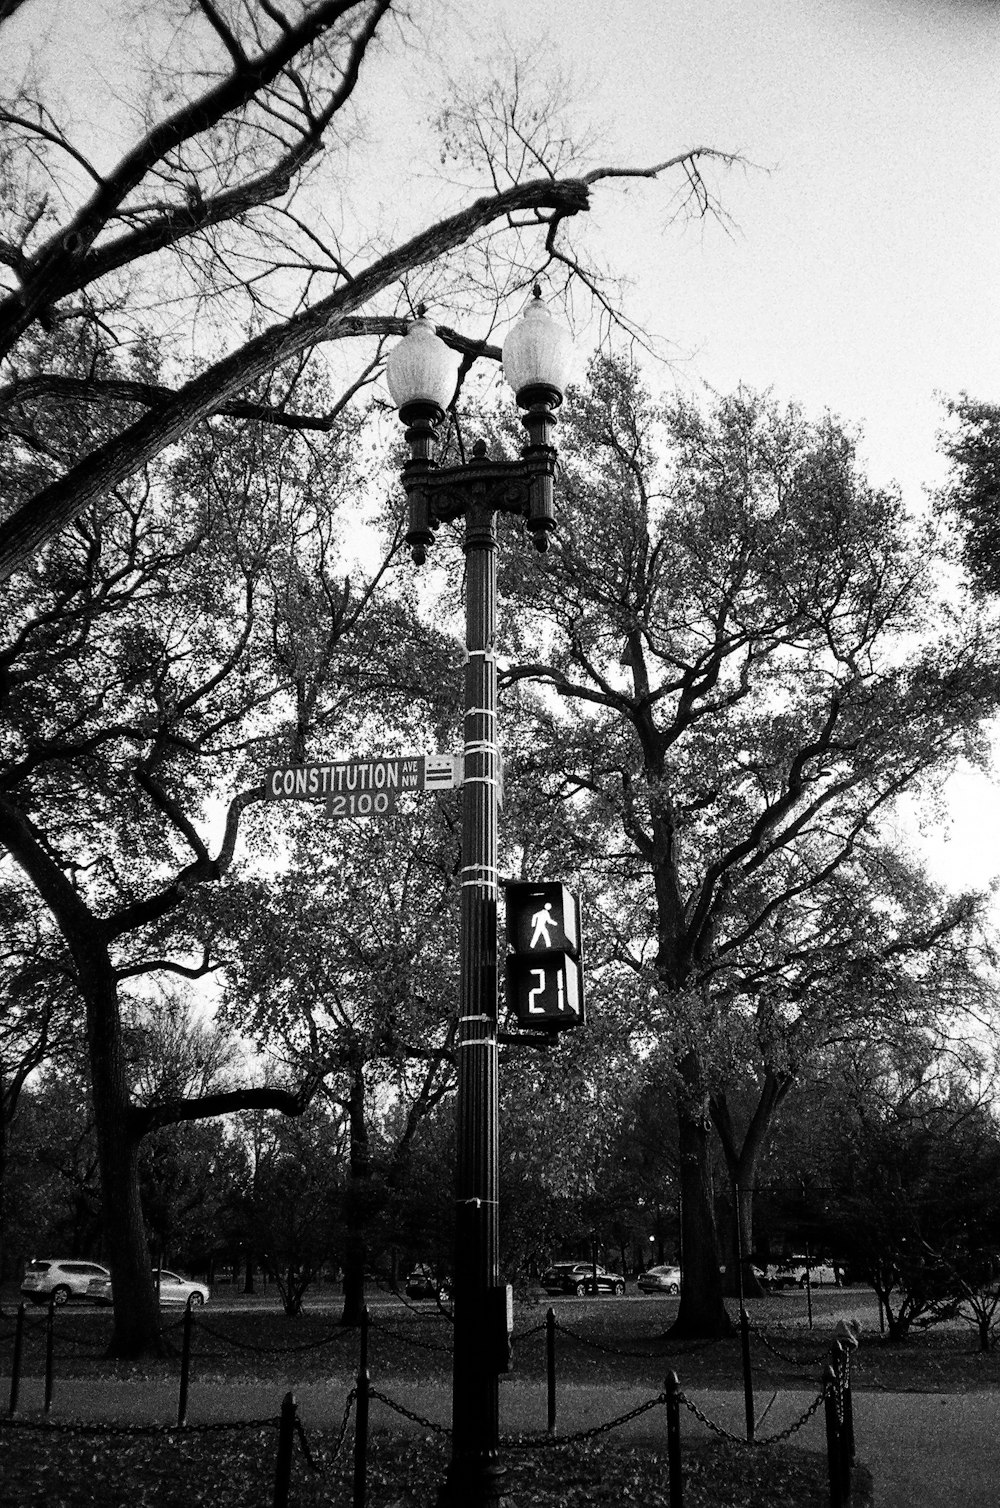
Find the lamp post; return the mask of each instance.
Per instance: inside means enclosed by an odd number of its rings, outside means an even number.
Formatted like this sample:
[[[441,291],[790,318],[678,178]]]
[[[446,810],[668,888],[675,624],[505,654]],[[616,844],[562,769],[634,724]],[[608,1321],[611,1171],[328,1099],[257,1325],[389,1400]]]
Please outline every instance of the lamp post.
[[[551,442],[556,408],[561,404],[572,354],[569,334],[553,321],[536,286],[534,299],[506,338],[502,351],[504,374],[514,390],[528,438],[519,461],[491,461],[479,440],[468,463],[439,468],[435,460],[437,433],[455,390],[458,359],[421,316],[389,355],[385,368],[389,389],[405,427],[410,454],[402,472],[409,508],[407,539],[415,564],[423,564],[439,523],[464,517],[466,663],[464,687],[464,754],[460,928],[460,992],[457,1037],[458,1066],[452,1459],[440,1499],[443,1508],[480,1508],[500,1501],[502,1473],[499,1462],[499,1372],[506,1369],[506,1293],[499,1286],[498,1191],[498,1043],[497,846],[500,761],[497,733],[496,620],[496,514],[503,511],[523,518],[538,550],[544,551],[555,522],[553,492],[556,452]]]

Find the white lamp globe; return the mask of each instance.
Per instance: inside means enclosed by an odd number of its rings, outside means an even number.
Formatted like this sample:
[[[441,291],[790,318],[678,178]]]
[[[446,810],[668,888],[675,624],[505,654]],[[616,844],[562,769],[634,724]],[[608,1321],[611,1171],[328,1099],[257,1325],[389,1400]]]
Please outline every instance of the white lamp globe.
[[[385,369],[386,379],[393,402],[399,411],[416,402],[430,403],[445,411],[455,393],[460,357],[435,332],[434,326],[422,316],[411,324],[405,336],[388,354]]]
[[[570,379],[573,360],[573,343],[569,332],[555,321],[541,298],[538,286],[521,319],[508,332],[502,348],[502,360],[505,377],[517,396],[528,389],[539,387],[554,390],[562,397]]]

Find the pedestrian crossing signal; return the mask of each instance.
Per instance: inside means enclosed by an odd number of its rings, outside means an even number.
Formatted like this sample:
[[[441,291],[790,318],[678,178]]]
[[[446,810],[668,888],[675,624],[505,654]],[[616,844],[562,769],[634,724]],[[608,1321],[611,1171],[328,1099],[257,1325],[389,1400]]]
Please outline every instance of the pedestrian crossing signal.
[[[580,909],[578,899],[559,882],[509,882],[505,885],[509,952],[507,958],[507,1003],[521,1025],[556,1029],[581,1024],[585,1017],[581,947]]]

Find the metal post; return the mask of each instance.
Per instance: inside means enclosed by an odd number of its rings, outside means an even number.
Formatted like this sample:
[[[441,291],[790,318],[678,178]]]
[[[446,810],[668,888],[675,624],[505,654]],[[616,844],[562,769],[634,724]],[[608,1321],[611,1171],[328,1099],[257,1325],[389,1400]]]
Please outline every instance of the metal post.
[[[369,1336],[370,1316],[367,1304],[362,1307],[361,1321],[359,1331],[359,1373],[368,1371]]]
[[[49,1301],[46,1325],[46,1348],[44,1390],[44,1413],[49,1414],[51,1407],[53,1388],[54,1356],[54,1326],[55,1300],[54,1292]]]
[[[296,1405],[293,1393],[289,1391],[284,1397],[281,1407],[273,1503],[273,1508],[287,1508],[289,1497],[296,1412]]]
[[[839,1424],[837,1411],[836,1378],[833,1366],[828,1363],[822,1373],[821,1384],[824,1394],[824,1403],[830,1500],[830,1508],[841,1508],[839,1458]]]
[[[354,1469],[353,1478],[352,1508],[365,1508],[367,1485],[367,1456],[368,1440],[370,1377],[366,1368],[358,1372],[355,1421]]]
[[[179,1389],[177,1423],[179,1428],[186,1424],[189,1385],[192,1325],[192,1306],[190,1296],[185,1306],[183,1323],[180,1383]]]
[[[11,1384],[9,1406],[9,1415],[13,1418],[17,1409],[23,1346],[23,1336],[25,1320],[25,1304],[22,1300],[18,1307],[16,1319],[13,1354],[11,1368]]]
[[[666,1377],[665,1385],[667,1416],[667,1450],[669,1481],[669,1508],[683,1508],[683,1486],[681,1460],[679,1382],[677,1374],[672,1371]]]
[[[741,1190],[739,1184],[734,1182],[734,1190],[736,1217],[736,1238],[741,1346],[746,1429],[746,1440],[753,1443],[755,1437],[755,1410],[749,1330],[749,1322],[745,1306],[744,1271],[744,1257],[741,1216]]]
[[[498,908],[497,844],[499,759],[496,723],[497,696],[495,664],[497,544],[494,510],[470,486],[466,512],[466,665],[464,695],[465,773],[463,791],[462,873],[459,952],[461,977],[458,1041],[458,1072],[452,1458],[439,1501],[443,1508],[485,1508],[500,1501],[502,1471],[499,1462],[499,1377],[484,1336],[489,1291],[499,1283],[498,1182],[497,914]]]
[[[554,1433],[556,1425],[556,1364],[555,1343],[556,1321],[554,1308],[550,1306],[546,1316],[546,1360],[547,1382],[547,1430],[550,1435]]]
[[[837,1443],[836,1459],[838,1483],[841,1503],[848,1503],[850,1494],[851,1465],[853,1451],[852,1430],[848,1420],[849,1398],[849,1357],[847,1349],[838,1338],[832,1344],[831,1357],[836,1389]]]

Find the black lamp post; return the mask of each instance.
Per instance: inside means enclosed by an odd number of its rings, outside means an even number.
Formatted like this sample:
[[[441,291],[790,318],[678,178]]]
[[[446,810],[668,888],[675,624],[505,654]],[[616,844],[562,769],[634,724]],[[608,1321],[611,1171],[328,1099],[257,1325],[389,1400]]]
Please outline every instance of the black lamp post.
[[[529,438],[518,461],[491,461],[478,441],[470,463],[439,468],[434,459],[438,431],[455,390],[458,358],[420,317],[389,355],[385,373],[411,449],[402,477],[409,504],[408,542],[415,563],[422,564],[439,523],[465,517],[467,659],[464,690],[464,775],[460,929],[460,994],[457,1039],[458,1076],[452,1459],[440,1502],[450,1508],[482,1508],[500,1501],[502,1472],[499,1463],[499,1372],[506,1369],[507,1292],[499,1287],[498,1190],[498,1045],[497,842],[500,759],[497,735],[496,618],[496,513],[522,516],[538,550],[545,551],[555,521],[553,495],[556,454],[551,438],[572,355],[570,336],[553,320],[535,288],[535,297],[503,343],[503,370],[515,393]]]

